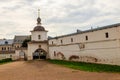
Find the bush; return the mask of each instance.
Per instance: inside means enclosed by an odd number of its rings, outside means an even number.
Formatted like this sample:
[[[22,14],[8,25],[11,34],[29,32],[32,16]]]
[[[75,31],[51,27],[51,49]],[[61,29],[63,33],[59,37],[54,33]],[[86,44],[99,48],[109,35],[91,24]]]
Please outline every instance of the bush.
[[[1,63],[11,62],[13,60],[11,58],[8,58],[0,60],[0,64]]]
[[[22,44],[22,47],[28,47],[28,44],[26,44],[32,40],[28,39],[25,39]]]

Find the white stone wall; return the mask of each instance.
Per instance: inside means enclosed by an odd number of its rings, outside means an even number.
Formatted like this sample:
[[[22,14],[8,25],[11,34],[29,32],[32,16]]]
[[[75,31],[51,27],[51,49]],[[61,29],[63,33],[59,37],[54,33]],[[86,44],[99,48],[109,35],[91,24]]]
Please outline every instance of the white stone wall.
[[[20,52],[24,52],[25,54],[24,58],[27,57],[27,52],[28,54],[27,48],[26,50],[24,49],[18,49],[20,50],[15,50],[14,60],[18,60],[22,57],[20,57]]]
[[[48,51],[48,44],[46,43],[33,43],[31,44],[32,43],[28,44],[28,52],[27,57],[28,55],[28,60],[32,60],[33,58],[33,54],[35,51],[36,50],[40,47],[38,46],[41,45],[41,48],[45,50],[47,53]]]
[[[74,43],[87,42],[101,41],[104,40],[117,39],[119,37],[120,38],[119,34],[120,36],[119,32],[120,34],[120,28],[119,27],[115,28],[117,27],[113,28],[110,28],[102,30],[101,30],[90,32],[80,34],[70,35],[72,36],[61,37],[57,39],[53,39],[49,40],[49,44],[51,45],[52,44],[52,40],[54,44],[57,45],[61,45],[61,40],[63,40],[63,44],[70,44]],[[108,32],[109,34],[109,38],[105,38],[105,33]],[[88,36],[88,40],[85,40],[85,36]],[[71,42],[71,38],[73,38],[73,42]]]
[[[31,39],[33,41],[42,41],[47,40],[47,31],[31,31],[32,34]],[[42,36],[41,37],[41,39],[38,38],[38,35]]]
[[[96,63],[111,64],[120,65],[120,27],[113,27],[115,28],[110,28],[96,31],[90,32],[79,34],[63,37],[62,37],[55,39],[50,39],[49,42],[49,50],[50,58],[53,59],[60,59],[59,55],[58,55],[59,53],[63,54],[63,55],[60,56],[62,57],[64,54],[65,59],[66,60],[70,60],[71,58],[69,57],[73,56],[73,59],[71,60],[80,61]],[[106,38],[105,33],[107,33],[108,31],[109,36],[110,37]],[[85,36],[88,36],[88,40],[85,39]],[[71,38],[73,38],[73,42],[71,42]],[[77,56],[79,57],[79,59],[74,57]],[[62,41],[64,43],[61,43],[61,39]],[[76,59],[78,60],[75,60]]]
[[[0,60],[8,58],[12,58],[14,61],[14,58],[15,54],[10,53],[12,54],[0,54]]]

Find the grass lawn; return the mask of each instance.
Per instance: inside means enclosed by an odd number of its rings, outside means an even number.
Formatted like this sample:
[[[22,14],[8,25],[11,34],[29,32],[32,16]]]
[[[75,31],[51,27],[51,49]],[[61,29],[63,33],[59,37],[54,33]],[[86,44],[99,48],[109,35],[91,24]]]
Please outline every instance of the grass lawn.
[[[99,64],[92,63],[78,62],[69,61],[55,60],[48,60],[48,62],[56,64],[63,65],[63,66],[68,67],[74,69],[86,71],[95,72],[119,72],[120,74],[120,66],[113,65]]]
[[[10,62],[12,62],[12,59],[10,58],[6,58],[8,59],[4,59],[0,60],[0,65],[3,64]]]

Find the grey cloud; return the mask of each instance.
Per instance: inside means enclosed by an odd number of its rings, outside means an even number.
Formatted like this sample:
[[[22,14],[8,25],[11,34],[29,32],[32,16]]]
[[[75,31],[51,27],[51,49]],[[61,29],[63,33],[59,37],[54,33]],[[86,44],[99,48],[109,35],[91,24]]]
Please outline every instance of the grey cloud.
[[[13,11],[18,9],[22,7],[21,5],[16,5],[11,7],[6,6],[8,7],[3,7],[3,9],[6,9],[10,11],[11,9]]]
[[[94,10],[90,9],[92,10],[87,10],[83,12],[84,11],[75,11],[68,13],[67,12],[67,16],[61,18],[57,17],[54,17],[50,19],[48,19],[48,23],[72,23],[70,22],[75,23],[79,23],[87,21],[92,18],[94,17],[98,18],[96,17],[101,15],[101,14],[99,10],[93,9]],[[58,14],[58,16],[59,16],[59,15]]]
[[[36,24],[37,13],[37,9],[39,8],[41,9],[41,13],[42,23],[44,23],[47,27],[45,28],[50,30],[49,35],[53,35],[53,33],[57,34],[58,35],[75,32],[77,28],[81,29],[87,29],[92,26],[100,26],[115,23],[119,22],[120,18],[120,10],[119,5],[120,1],[119,0],[115,0],[113,3],[113,0],[104,0],[106,1],[98,0],[59,0],[61,1],[55,0],[0,0],[0,6],[1,4],[0,11],[0,19],[1,17],[0,24],[0,30],[2,30],[0,34],[4,32],[2,31],[6,31],[5,34],[7,35],[0,35],[0,36],[5,37],[11,37],[17,34],[30,34],[29,31],[30,29],[31,31]],[[9,27],[11,29],[7,30],[5,29]],[[63,28],[67,30],[63,32]],[[81,26],[85,26],[83,27],[81,28]],[[63,33],[60,33],[61,32]]]

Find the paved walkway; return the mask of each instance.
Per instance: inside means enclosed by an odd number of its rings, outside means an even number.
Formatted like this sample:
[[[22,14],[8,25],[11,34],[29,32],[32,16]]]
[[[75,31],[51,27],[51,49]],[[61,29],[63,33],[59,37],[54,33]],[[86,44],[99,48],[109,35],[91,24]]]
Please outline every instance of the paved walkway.
[[[102,73],[92,72],[88,72],[76,70],[71,69],[60,66],[59,65],[51,64],[45,61],[30,61],[26,62],[22,61],[18,61],[18,62],[9,63],[2,65],[0,65],[0,80],[120,80],[120,74],[114,73]]]

